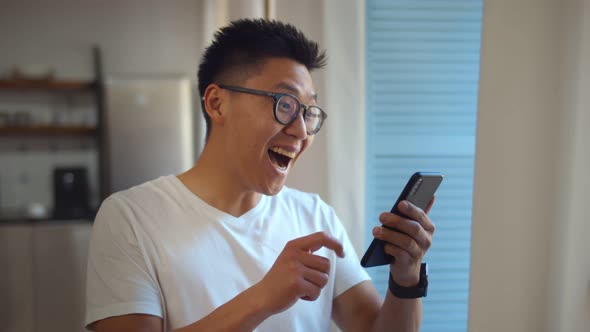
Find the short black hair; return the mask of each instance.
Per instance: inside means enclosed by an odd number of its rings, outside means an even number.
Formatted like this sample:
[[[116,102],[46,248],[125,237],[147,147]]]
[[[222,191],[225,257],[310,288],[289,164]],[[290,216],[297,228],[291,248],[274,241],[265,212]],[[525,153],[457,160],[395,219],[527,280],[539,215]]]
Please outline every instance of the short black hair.
[[[318,44],[308,38],[295,26],[274,20],[256,19],[242,19],[231,22],[228,26],[222,28],[215,33],[212,44],[206,49],[199,65],[198,78],[198,86],[201,99],[203,98],[206,88],[213,83],[238,84],[236,80],[245,80],[247,75],[269,58],[279,57],[288,58],[304,65],[310,72],[314,70],[325,66],[326,60],[325,50],[320,51]],[[202,111],[205,118],[208,138],[210,130],[210,119],[205,110],[204,103],[201,101]]]

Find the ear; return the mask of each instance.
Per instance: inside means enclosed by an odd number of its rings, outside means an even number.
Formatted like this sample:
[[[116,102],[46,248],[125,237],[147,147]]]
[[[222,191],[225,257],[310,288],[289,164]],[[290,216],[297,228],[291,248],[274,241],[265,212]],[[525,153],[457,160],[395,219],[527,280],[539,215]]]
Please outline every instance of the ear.
[[[210,84],[206,89],[204,95],[204,100],[203,104],[206,112],[210,118],[212,123],[223,125],[224,121],[225,109],[227,102],[227,95],[224,90],[215,84]]]

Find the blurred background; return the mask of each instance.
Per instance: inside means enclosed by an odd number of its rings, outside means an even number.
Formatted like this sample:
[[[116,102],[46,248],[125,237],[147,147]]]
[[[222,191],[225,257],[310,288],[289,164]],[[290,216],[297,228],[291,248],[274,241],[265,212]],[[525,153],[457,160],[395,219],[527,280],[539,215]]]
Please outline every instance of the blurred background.
[[[388,210],[413,171],[440,171],[446,175],[431,216],[437,226],[434,243],[426,258],[430,264],[431,284],[424,306],[423,331],[586,331],[590,325],[590,224],[586,207],[590,193],[590,151],[586,145],[590,140],[590,1],[584,0],[180,0],[166,1],[112,0],[0,0],[0,323],[0,331],[83,331],[86,258],[93,217],[101,202],[109,194],[163,175],[177,174],[191,167],[203,147],[204,125],[198,101],[196,73],[200,57],[216,29],[239,17],[265,17],[293,23],[329,52],[328,67],[312,74],[321,104],[331,117],[290,176],[288,186],[317,193],[336,209],[359,256],[365,251],[379,212]],[[386,292],[387,273],[381,269],[368,269],[380,293]]]

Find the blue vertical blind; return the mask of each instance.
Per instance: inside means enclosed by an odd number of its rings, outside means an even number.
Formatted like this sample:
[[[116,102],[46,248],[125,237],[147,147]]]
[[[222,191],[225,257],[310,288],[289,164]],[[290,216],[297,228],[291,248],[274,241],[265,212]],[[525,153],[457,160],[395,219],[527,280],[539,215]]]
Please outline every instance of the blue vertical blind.
[[[383,211],[388,211],[412,173],[416,171],[440,171],[446,176],[438,192],[435,205],[430,214],[437,227],[433,243],[425,259],[429,263],[430,283],[428,297],[424,299],[422,331],[467,331],[471,215],[475,138],[482,7],[482,0],[366,0],[366,61],[367,131],[366,244],[372,240],[371,229],[378,224],[377,217]],[[387,288],[388,266],[368,269],[379,292],[384,296]]]

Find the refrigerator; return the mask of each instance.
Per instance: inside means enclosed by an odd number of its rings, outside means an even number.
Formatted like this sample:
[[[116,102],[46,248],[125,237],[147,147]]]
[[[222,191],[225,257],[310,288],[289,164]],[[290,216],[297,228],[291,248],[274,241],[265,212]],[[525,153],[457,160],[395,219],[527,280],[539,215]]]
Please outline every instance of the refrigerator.
[[[164,175],[177,174],[189,169],[195,161],[195,143],[193,109],[190,79],[182,77],[144,77],[114,76],[106,79],[105,83],[107,148],[108,154],[108,181],[111,193],[120,191]]]

